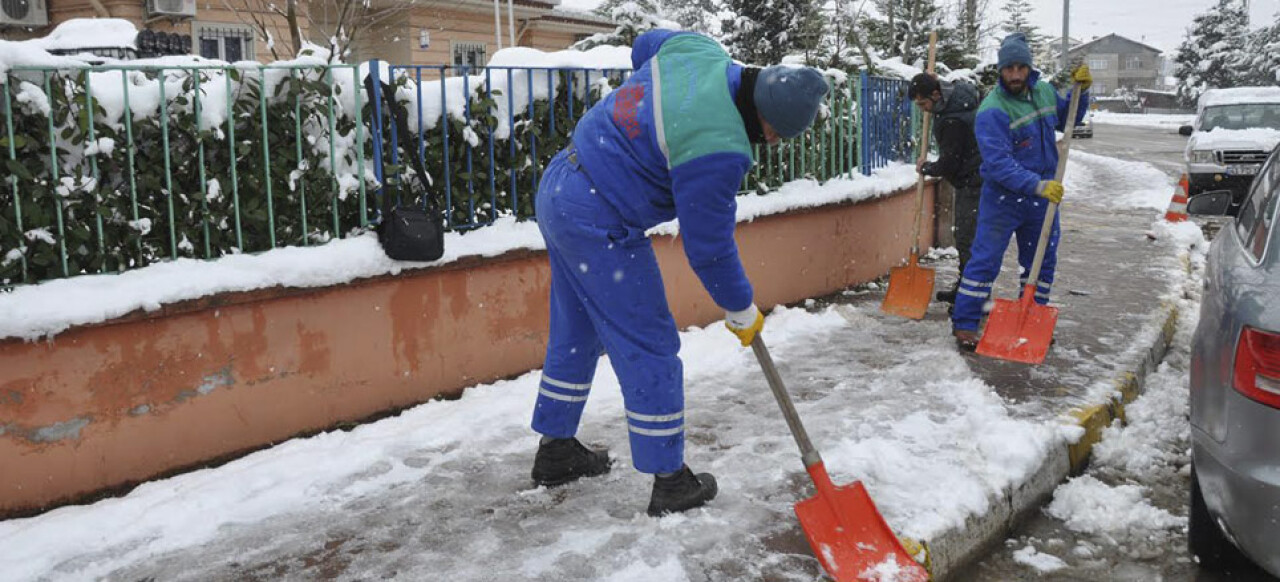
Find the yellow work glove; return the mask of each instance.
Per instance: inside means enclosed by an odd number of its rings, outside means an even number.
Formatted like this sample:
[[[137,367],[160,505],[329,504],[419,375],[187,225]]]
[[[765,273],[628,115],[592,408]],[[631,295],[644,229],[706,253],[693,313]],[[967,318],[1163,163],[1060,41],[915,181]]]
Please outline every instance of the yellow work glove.
[[[1065,191],[1062,183],[1054,180],[1041,181],[1037,190],[1039,195],[1057,204],[1061,203]]]
[[[750,346],[753,340],[763,327],[764,317],[754,304],[741,311],[726,311],[725,326],[741,340],[741,344],[745,347]]]
[[[1092,84],[1092,78],[1090,70],[1086,64],[1081,64],[1071,71],[1071,78],[1073,82],[1081,85],[1082,90],[1088,90]]]

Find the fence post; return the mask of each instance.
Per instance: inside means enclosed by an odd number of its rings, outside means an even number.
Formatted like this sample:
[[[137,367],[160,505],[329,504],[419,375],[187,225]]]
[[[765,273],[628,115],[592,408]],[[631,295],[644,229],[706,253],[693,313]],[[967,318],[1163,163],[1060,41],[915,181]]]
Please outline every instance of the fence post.
[[[381,108],[382,103],[380,71],[381,60],[376,59],[369,61],[369,74],[372,90],[370,97],[373,107],[373,118],[370,125],[374,162],[373,167],[378,186],[376,195],[378,202],[376,209],[381,220],[381,200],[386,195],[384,189],[384,175],[382,146],[383,142],[383,130],[382,126],[383,118]]]
[[[869,82],[869,76],[865,69],[860,71],[857,88],[857,140],[856,140],[859,170],[864,175],[870,175],[870,154],[868,144],[868,132],[870,115]]]

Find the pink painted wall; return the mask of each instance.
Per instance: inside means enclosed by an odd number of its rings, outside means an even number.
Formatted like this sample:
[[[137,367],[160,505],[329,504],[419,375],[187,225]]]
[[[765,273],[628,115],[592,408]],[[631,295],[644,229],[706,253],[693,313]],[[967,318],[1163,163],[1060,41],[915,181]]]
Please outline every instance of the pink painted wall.
[[[540,367],[545,345],[549,275],[544,252],[517,251],[492,259],[470,258],[447,266],[414,270],[322,290],[279,289],[217,296],[66,331],[47,343],[0,342],[0,518],[33,513],[61,504],[239,454],[296,436],[427,401],[433,397]],[[915,190],[865,203],[835,205],[761,218],[737,227],[741,254],[762,308],[830,293],[883,275],[907,256]],[[678,325],[704,325],[723,317],[688,266],[678,238],[658,237],[654,242]],[[932,243],[933,187],[927,189],[921,247]]]

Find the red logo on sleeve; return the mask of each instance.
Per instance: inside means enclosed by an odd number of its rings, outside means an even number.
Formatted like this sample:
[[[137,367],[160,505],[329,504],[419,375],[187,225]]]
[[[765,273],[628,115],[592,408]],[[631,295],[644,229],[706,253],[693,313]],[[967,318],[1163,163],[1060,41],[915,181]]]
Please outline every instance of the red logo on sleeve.
[[[637,109],[645,94],[644,87],[640,85],[633,85],[617,89],[612,115],[615,124],[627,134],[628,138],[634,139],[640,136],[641,132]]]

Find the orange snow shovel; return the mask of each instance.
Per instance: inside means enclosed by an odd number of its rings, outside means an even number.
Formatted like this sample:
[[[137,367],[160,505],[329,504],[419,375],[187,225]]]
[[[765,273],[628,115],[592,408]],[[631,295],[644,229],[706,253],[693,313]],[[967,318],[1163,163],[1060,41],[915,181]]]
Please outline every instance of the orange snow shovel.
[[[1034,301],[1042,264],[1058,205],[1049,202],[1033,262],[1019,300],[997,299],[988,319],[987,325],[976,350],[979,355],[1037,365],[1043,361],[1051,344],[1058,314],[1058,308],[1039,304]],[[1068,111],[1067,123],[1054,180],[1061,182],[1065,173],[1074,123],[1077,113],[1081,88],[1078,83],[1073,86],[1072,98]]]
[[[922,319],[932,298],[935,278],[935,269],[920,266],[918,262],[919,252],[918,244],[923,206],[924,188],[924,174],[919,174],[917,182],[917,199],[911,250],[907,266],[891,267],[889,285],[881,306],[883,312],[912,319]],[[922,162],[928,157],[931,116],[930,112],[924,112],[918,162]],[[931,32],[930,37],[929,57],[927,69],[930,74],[934,72],[935,51],[937,36],[936,32]]]
[[[914,560],[881,516],[863,485],[859,481],[847,486],[837,486],[833,484],[817,451],[812,444],[761,337],[757,333],[751,345],[791,431],[802,453],[802,459],[817,491],[815,495],[796,504],[795,511],[815,556],[830,576],[838,582],[893,579],[897,582],[926,582],[931,578],[926,569]]]

